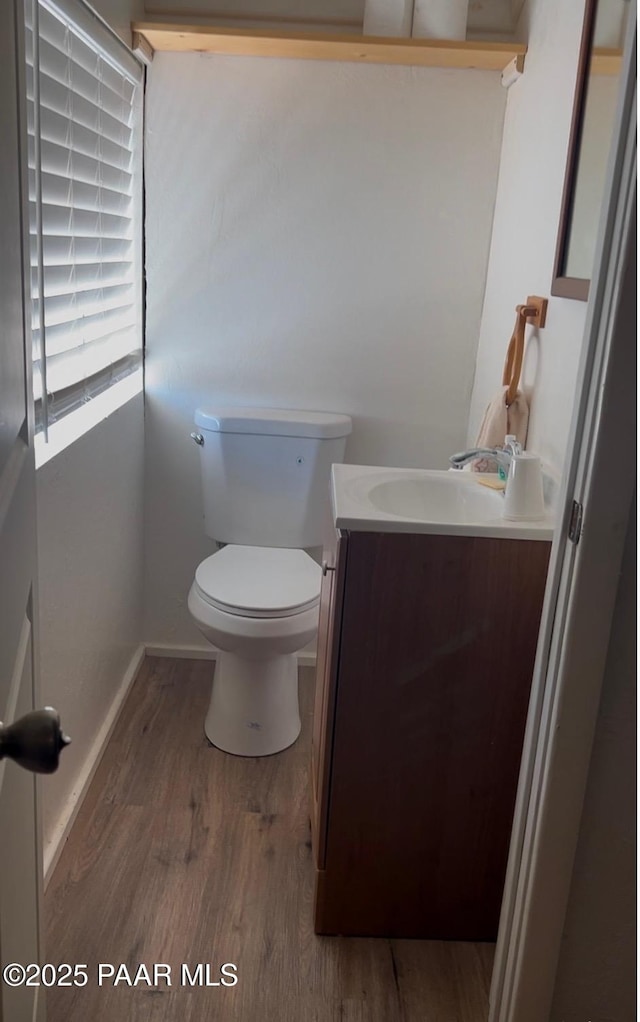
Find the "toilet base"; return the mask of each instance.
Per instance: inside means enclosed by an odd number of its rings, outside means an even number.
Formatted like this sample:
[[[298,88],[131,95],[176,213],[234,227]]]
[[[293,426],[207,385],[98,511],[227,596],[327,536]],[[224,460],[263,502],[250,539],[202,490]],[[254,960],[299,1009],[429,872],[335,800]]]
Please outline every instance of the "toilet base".
[[[297,657],[293,654],[280,655],[264,660],[249,660],[227,652],[220,652],[217,657],[210,703],[204,726],[206,737],[217,748],[236,755],[254,757],[267,756],[281,751],[294,743],[299,736],[301,724],[299,715]]]

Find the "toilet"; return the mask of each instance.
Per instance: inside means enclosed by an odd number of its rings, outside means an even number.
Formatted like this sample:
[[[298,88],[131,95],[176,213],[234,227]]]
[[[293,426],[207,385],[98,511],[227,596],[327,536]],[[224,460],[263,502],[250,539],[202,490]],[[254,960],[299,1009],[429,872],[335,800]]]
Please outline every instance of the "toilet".
[[[270,409],[233,408],[196,411],[194,440],[199,444],[205,533],[223,546],[198,565],[188,598],[188,608],[200,631],[218,650],[210,703],[204,726],[208,739],[221,750],[238,755],[255,757],[275,754],[294,743],[300,732],[296,652],[314,638],[317,631],[322,569],[305,549],[321,546],[327,513],[331,464],[343,461],[346,438],[351,431],[351,418],[341,414]]]

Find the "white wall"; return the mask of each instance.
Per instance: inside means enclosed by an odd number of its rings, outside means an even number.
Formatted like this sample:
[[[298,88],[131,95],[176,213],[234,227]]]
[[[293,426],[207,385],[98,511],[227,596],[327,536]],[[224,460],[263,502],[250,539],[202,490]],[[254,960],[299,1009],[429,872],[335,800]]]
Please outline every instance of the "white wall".
[[[43,702],[56,706],[73,741],[62,757],[60,769],[42,787],[46,863],[61,824],[73,804],[87,764],[95,752],[95,740],[117,696],[126,671],[141,641],[143,534],[143,398],[140,394],[37,470],[38,553],[41,681]],[[93,0],[92,6],[129,44],[131,19],[142,14],[142,0]]]
[[[529,294],[549,296],[547,326],[536,335],[529,326],[522,385],[532,404],[527,447],[540,455],[550,474],[560,476],[568,437],[586,309],[583,302],[550,297],[552,276],[584,8],[584,3],[557,4],[554,0],[530,0],[523,8],[518,33],[528,41],[525,74],[509,89],[491,248],[467,438],[473,443],[486,405],[500,385],[506,349],[514,325],[516,305],[525,301]]]
[[[220,24],[257,25],[277,22],[284,29],[295,29],[308,23],[311,30],[330,32],[335,31],[362,34],[365,0],[144,0],[148,19],[180,21],[203,17],[213,19]],[[511,38],[523,0],[477,0],[469,5],[467,28],[467,38],[484,38],[494,41]]]
[[[343,65],[330,63],[159,54],[151,66],[147,97],[147,506],[146,639],[154,643],[199,641],[184,605],[196,565],[213,547],[203,538],[197,450],[189,439],[194,408],[205,402],[342,410],[355,417],[346,457],[353,462],[444,467],[465,436],[491,226],[505,97],[497,73]]]
[[[551,1022],[583,1022],[587,1019],[625,1022],[636,1017],[636,822],[637,800],[636,728],[637,710],[636,677],[636,537],[637,515],[634,505],[630,517],[589,774],[551,1014]]]
[[[127,45],[131,45],[131,20],[144,19],[144,0],[91,0],[90,4],[103,19],[107,21],[114,30],[123,40]]]
[[[235,15],[272,18],[274,17],[322,19],[345,19],[362,21],[364,8],[364,0],[146,0],[145,5],[146,10],[153,12],[167,11],[173,13],[183,10],[186,15],[198,14],[209,15],[214,11],[217,16],[224,15],[231,17]]]
[[[137,396],[37,470],[38,551],[41,683],[43,703],[55,706],[73,742],[63,754],[59,771],[43,786],[45,848],[75,791],[86,760],[141,639],[143,519],[143,395]]]

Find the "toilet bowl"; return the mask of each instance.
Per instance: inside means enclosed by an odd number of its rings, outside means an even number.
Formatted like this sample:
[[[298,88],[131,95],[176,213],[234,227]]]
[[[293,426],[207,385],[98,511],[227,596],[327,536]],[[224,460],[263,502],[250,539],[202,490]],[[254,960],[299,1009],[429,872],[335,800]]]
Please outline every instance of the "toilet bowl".
[[[300,734],[296,653],[316,635],[322,569],[304,550],[321,547],[330,524],[329,491],[331,465],[343,459],[352,419],[342,413],[268,408],[197,408],[194,419],[198,431],[190,434],[199,449],[205,534],[223,547],[198,565],[188,599],[189,612],[200,631],[217,649],[211,699],[205,722],[206,737],[218,748],[241,756],[271,755],[291,745]]]
[[[298,549],[227,545],[198,565],[188,598],[189,611],[202,634],[219,650],[209,708],[205,721],[205,732],[212,744],[223,751],[245,756],[263,756],[278,752],[295,742],[300,732],[296,652],[312,640],[317,631],[321,577],[321,568],[307,553]]]

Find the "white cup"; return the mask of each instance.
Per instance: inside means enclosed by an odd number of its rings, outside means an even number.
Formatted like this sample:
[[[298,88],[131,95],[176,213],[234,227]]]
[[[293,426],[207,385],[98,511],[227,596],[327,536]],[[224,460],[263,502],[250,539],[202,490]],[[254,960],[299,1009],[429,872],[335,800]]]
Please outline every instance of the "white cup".
[[[516,521],[525,520],[540,520],[544,518],[545,513],[540,460],[538,456],[527,451],[513,457],[511,463],[505,492],[503,518]]]

